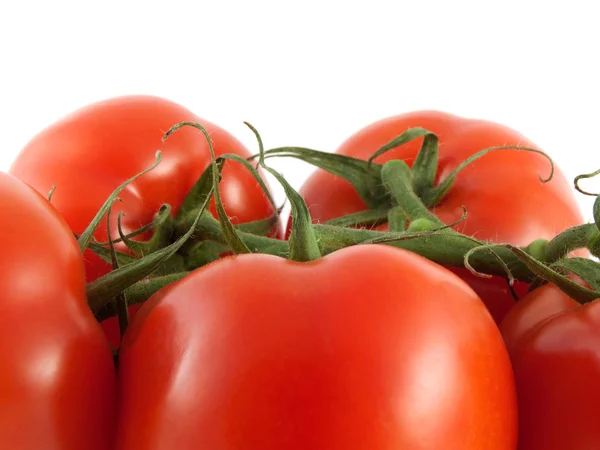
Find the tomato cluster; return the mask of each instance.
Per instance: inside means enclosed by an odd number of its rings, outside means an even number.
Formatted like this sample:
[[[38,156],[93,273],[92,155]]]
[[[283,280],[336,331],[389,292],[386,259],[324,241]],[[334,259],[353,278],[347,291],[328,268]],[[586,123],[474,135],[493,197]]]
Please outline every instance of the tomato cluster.
[[[555,285],[539,273],[555,273],[551,261],[535,260],[545,268],[531,273],[525,264],[513,284],[497,270],[490,278],[438,254],[451,255],[458,238],[525,248],[538,239],[548,240],[582,222],[570,185],[557,167],[546,183],[539,176],[549,170],[548,158],[536,151],[494,151],[463,167],[441,199],[420,206],[432,223],[453,225],[441,231],[428,227],[421,236],[407,206],[402,220],[409,230],[393,228],[391,216],[369,228],[326,224],[373,208],[345,174],[343,164],[358,166],[405,131],[423,128],[437,136],[432,187],[441,185],[464,161],[493,146],[536,147],[525,136],[498,124],[428,110],[400,115],[371,124],[346,140],[336,152],[343,169],[318,169],[291,199],[294,209],[288,227],[289,242],[280,238],[278,212],[252,169],[229,159],[220,168],[213,158],[250,159],[251,152],[229,133],[176,104],[160,98],[135,96],[111,99],[79,110],[36,135],[16,158],[8,174],[0,174],[2,240],[0,320],[0,443],[14,449],[249,449],[372,449],[543,450],[600,447],[597,379],[600,374],[600,316],[595,302],[584,303],[563,292],[559,274]],[[128,261],[146,261],[143,244],[159,233],[148,227],[164,204],[171,207],[163,247],[179,238],[190,225],[190,195],[211,168],[221,173],[214,187],[222,194],[211,202],[208,213],[192,208],[194,235],[155,272],[182,275],[128,308],[132,321],[124,331],[122,311],[108,308],[133,295],[129,286],[103,310],[91,308],[86,301],[86,284],[114,280],[116,254]],[[427,134],[374,157],[373,167],[383,167],[377,187],[387,186],[388,162],[404,161],[416,177]],[[77,243],[117,186],[152,165],[157,149],[163,154],[159,166],[126,185],[106,218],[94,229],[92,250]],[[412,251],[389,245],[394,234],[423,243]],[[192,122],[207,133],[185,126],[165,140],[164,133],[179,122]],[[385,199],[388,211],[402,206],[403,193]],[[233,226],[228,229],[216,209],[222,204]],[[250,253],[232,255],[234,238]],[[584,277],[577,286],[589,293],[595,284]],[[101,253],[106,241],[116,242],[109,258]],[[133,286],[142,287],[161,279],[145,277]],[[491,251],[485,257],[491,267],[501,256]],[[252,232],[261,224],[272,227],[260,235]],[[509,271],[519,262],[515,259],[501,265]]]

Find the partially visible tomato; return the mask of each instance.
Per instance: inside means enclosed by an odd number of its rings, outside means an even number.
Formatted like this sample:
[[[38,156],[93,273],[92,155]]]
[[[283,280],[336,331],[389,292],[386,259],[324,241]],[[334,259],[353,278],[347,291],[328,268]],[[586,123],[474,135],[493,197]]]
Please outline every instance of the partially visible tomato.
[[[596,301],[582,307],[553,285],[549,284],[536,290],[518,302],[517,306],[510,311],[501,325],[501,329],[510,351],[517,386],[519,410],[519,449],[527,450],[596,449],[600,442],[600,384],[600,303]]]
[[[557,287],[551,284],[546,284],[530,293],[516,304],[508,313],[500,325],[500,329],[508,349],[511,354],[522,344],[521,341],[527,338],[528,334],[534,332],[540,326],[554,317],[572,309],[575,309],[581,305],[571,298]]]
[[[83,260],[73,234],[55,209],[41,196],[25,184],[9,175],[0,172],[0,236],[2,251],[0,264],[0,448],[23,450],[111,450],[115,420],[116,378],[111,352],[100,327],[96,322],[86,303]]]
[[[506,150],[490,153],[466,168],[458,175],[449,193],[431,210],[445,223],[453,223],[462,217],[464,204],[468,212],[468,218],[453,228],[479,239],[524,246],[539,238],[552,238],[556,233],[583,222],[569,183],[557,167],[551,182],[543,184],[538,177],[549,175],[550,168],[548,160],[539,154],[524,151]],[[387,118],[369,125],[347,139],[338,149],[337,153],[367,160],[379,148],[409,128],[422,127],[437,134],[439,138],[439,166],[436,182],[442,181],[462,162],[479,151],[492,146],[513,145],[537,148],[528,138],[509,128],[489,121],[469,119],[437,111],[419,111]],[[365,205],[349,182],[318,169],[303,185],[301,192],[307,203],[314,221],[321,222],[367,209]],[[506,282],[499,277],[483,282],[463,269],[452,269],[474,288],[488,307],[498,324],[514,303]],[[397,148],[376,159],[379,164],[394,159],[402,159],[411,167],[423,140],[419,139]],[[517,293],[522,295],[527,287],[517,285]]]
[[[9,171],[45,195],[56,184],[52,202],[76,234],[84,230],[110,194],[124,181],[154,164],[156,150],[162,150],[162,161],[159,166],[130,185],[120,196],[124,202],[117,202],[113,210],[113,238],[118,237],[116,222],[119,210],[125,212],[123,227],[126,233],[150,223],[162,204],[169,203],[176,213],[186,195],[210,162],[208,144],[204,135],[199,130],[184,127],[162,144],[160,139],[172,125],[184,121],[194,121],[203,125],[209,133],[217,156],[230,152],[246,157],[251,155],[241,142],[226,131],[175,103],[162,98],[147,96],[128,96],[115,98],[93,104],[74,112],[41,132],[28,143],[14,161]],[[225,208],[234,223],[242,223],[270,217],[274,211],[260,187],[249,172],[241,164],[227,162],[223,172],[223,180],[220,185]],[[89,282],[110,271],[110,266],[92,253],[86,253],[86,275]],[[102,222],[94,236],[101,241],[107,240],[106,227]]]
[[[254,254],[225,258],[190,274],[165,294],[161,292],[142,306],[126,334],[120,352],[119,382],[120,391],[116,449],[232,449],[259,450],[401,449],[512,450],[516,448],[517,414],[512,370],[500,333],[479,298],[464,282],[443,268],[409,252],[385,246],[373,245],[346,248],[311,263],[298,263],[271,256]]]
[[[146,169],[154,163],[156,150],[162,150],[162,161],[158,167],[128,186],[120,195],[122,202],[117,202],[113,208],[111,232],[114,238],[118,238],[117,219],[119,211],[125,212],[122,222],[125,234],[151,222],[162,204],[170,204],[175,214],[190,189],[211,161],[206,137],[198,129],[184,128],[175,133],[163,144],[160,139],[171,126],[183,121],[194,121],[203,125],[210,134],[216,155],[231,153],[246,157],[251,154],[238,140],[226,131],[175,103],[161,98],[148,96],[130,96],[115,98],[90,105],[71,114],[44,130],[31,140],[16,158],[9,171],[45,195],[56,185],[52,201],[75,233],[82,233],[110,194],[124,181]],[[241,223],[268,218],[275,212],[258,184],[249,172],[241,164],[226,162],[220,187],[225,208],[234,223]],[[109,272],[112,267],[89,250],[85,255],[87,281],[92,281]],[[113,320],[104,325],[109,340],[115,347],[121,337]],[[107,241],[106,224],[104,220],[94,235],[99,241]],[[210,210],[215,213],[213,202]]]

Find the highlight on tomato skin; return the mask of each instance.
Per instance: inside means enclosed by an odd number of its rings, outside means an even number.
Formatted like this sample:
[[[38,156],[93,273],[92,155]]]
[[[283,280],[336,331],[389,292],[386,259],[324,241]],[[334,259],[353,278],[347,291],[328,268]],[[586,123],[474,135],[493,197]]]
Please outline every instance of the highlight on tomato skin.
[[[468,217],[454,228],[464,234],[493,242],[504,242],[525,247],[537,238],[549,239],[565,229],[583,223],[583,218],[575,200],[572,187],[557,167],[551,182],[541,183],[539,176],[545,177],[550,171],[549,162],[543,155],[530,152],[508,150],[489,153],[461,171],[447,195],[431,210],[447,225],[461,218],[465,206]],[[381,147],[411,127],[421,127],[436,134],[439,139],[439,157],[436,183],[440,182],[455,168],[469,157],[486,148],[502,145],[516,145],[524,147],[539,148],[531,140],[514,130],[494,122],[466,118],[438,111],[417,111],[385,118],[366,126],[349,137],[341,144],[336,153],[365,160]],[[368,209],[350,183],[319,168],[308,179],[299,190],[308,205],[314,222],[324,223],[329,220]],[[457,269],[487,305],[498,325],[515,302],[506,282],[498,276],[492,281],[483,283],[465,270]],[[412,167],[422,142],[421,137],[380,156],[375,161],[382,164],[393,159],[401,159]],[[516,292],[520,297],[526,292],[527,286],[517,286]],[[387,225],[377,227],[385,231]]]
[[[0,260],[0,282],[2,286],[0,299],[0,448],[19,449],[112,450],[116,409],[116,378],[111,351],[100,327],[88,307],[85,296],[85,280],[83,260],[78,246],[69,227],[47,200],[24,183],[0,171],[0,238],[2,242],[2,256]]]
[[[445,269],[414,254],[387,246],[369,245],[346,248],[309,263],[297,263],[269,255],[247,254],[220,260],[193,272],[168,292],[142,306],[125,335],[121,348],[119,372],[120,396],[117,449],[197,448],[199,441],[208,448],[244,448],[248,450],[358,448],[484,449],[515,450],[517,435],[516,397],[510,361],[497,328],[482,302],[464,282]]]

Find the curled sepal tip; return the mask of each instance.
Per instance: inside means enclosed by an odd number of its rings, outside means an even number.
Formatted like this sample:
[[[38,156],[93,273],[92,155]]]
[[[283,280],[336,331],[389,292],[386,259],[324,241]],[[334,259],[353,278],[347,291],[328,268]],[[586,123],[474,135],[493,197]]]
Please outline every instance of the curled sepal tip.
[[[82,253],[87,249],[92,238],[93,234],[99,225],[103,217],[122,191],[138,178],[142,176],[157,167],[161,163],[162,155],[158,150],[155,155],[155,162],[148,168],[129,179],[120,185],[109,197],[105,202],[92,221],[85,230],[79,237],[78,241],[79,247]]]
[[[152,253],[168,244],[174,227],[173,219],[171,215],[171,209],[170,205],[166,204],[161,206],[153,221],[153,233],[151,238],[147,241],[135,241],[125,234],[122,228],[122,218],[125,214],[121,211],[118,216],[118,226],[119,240],[123,242],[131,252],[139,256],[143,256]]]
[[[505,145],[486,148],[478,152],[459,164],[444,180],[435,187],[424,190],[421,194],[422,199],[424,204],[429,207],[433,207],[441,201],[451,188],[458,174],[465,168],[483,156],[491,152],[505,150],[515,150],[536,153],[543,155],[548,161],[550,165],[550,174],[545,178],[538,174],[539,180],[543,183],[547,183],[553,178],[555,169],[553,160],[546,153],[541,150],[527,147],[513,146]]]
[[[183,127],[188,126],[198,129],[203,133],[208,143],[211,160],[212,176],[213,187],[215,204],[219,221],[228,244],[233,252],[237,254],[248,253],[252,252],[241,239],[237,233],[224,208],[219,188],[220,178],[219,164],[215,155],[213,144],[207,131],[200,123],[186,121],[174,125],[165,133],[162,139],[163,142],[176,131]]]
[[[583,179],[587,179],[592,178],[600,174],[600,169],[591,173],[578,175],[574,180],[574,186],[577,191],[585,195],[597,197],[600,194],[589,192],[581,188],[579,183]]]
[[[515,278],[512,272],[504,260],[494,251],[493,244],[484,244],[471,249],[464,254],[464,267],[468,270],[475,276],[488,279],[492,278],[492,275],[476,270],[470,263],[471,256],[478,251],[487,251],[498,263],[505,273],[510,288],[514,285]]]

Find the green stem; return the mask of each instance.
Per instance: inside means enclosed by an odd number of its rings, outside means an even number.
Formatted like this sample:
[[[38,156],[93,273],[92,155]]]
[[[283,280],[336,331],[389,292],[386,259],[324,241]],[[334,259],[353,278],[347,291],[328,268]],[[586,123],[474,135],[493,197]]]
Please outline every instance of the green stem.
[[[504,244],[487,244],[449,229],[420,232],[393,232],[385,233],[366,229],[348,228],[315,224],[313,227],[321,255],[326,255],[350,246],[378,242],[415,253],[441,265],[466,268],[465,257],[469,255],[468,263],[470,268],[479,273],[512,278],[528,283],[533,282],[541,274],[548,277],[549,271],[541,267],[546,265],[532,258],[530,252],[539,253],[541,241],[522,249]],[[288,255],[290,249],[289,242],[250,234],[238,232],[240,238],[252,251],[284,257]],[[560,288],[565,290],[577,300],[584,303],[594,297],[594,293],[571,286],[564,280],[557,278]],[[413,204],[412,199],[408,196],[411,201],[405,204],[412,205],[410,209],[414,217],[424,212]],[[208,232],[214,235],[220,232],[211,228]],[[486,247],[490,247],[489,251],[481,251]],[[217,236],[217,240],[225,240]]]
[[[407,164],[400,160],[393,160],[386,163],[383,167],[381,172],[381,176],[383,183],[391,194],[397,205],[403,209],[409,221],[413,221],[419,219],[427,219],[438,228],[445,225],[432,213],[426,208],[421,200],[414,191],[412,184],[412,176],[411,171]]]
[[[327,221],[326,224],[344,227],[373,227],[385,223],[389,220],[388,213],[388,209],[367,209],[367,210],[356,212],[358,213],[353,213]]]
[[[390,239],[398,239],[394,241],[385,242],[385,244],[413,252],[442,265],[464,267],[464,256],[472,249],[481,246],[481,242],[455,232],[451,228],[435,234],[407,239],[402,238],[407,234],[399,233],[385,233],[362,229],[341,228],[324,225],[314,225],[322,254],[325,255],[341,249],[345,247],[383,238],[386,236]],[[505,269],[496,259],[483,252],[478,252],[471,257],[470,263],[477,271],[505,277]],[[511,269],[512,273],[517,279],[528,282],[533,278],[533,274],[518,259],[512,252],[506,249],[496,249],[499,255]]]
[[[321,257],[316,237],[314,231],[309,210],[304,200],[297,191],[295,191],[283,176],[271,168],[266,165],[265,160],[264,147],[259,133],[250,123],[244,122],[254,134],[257,140],[259,148],[259,165],[265,170],[275,177],[277,181],[281,184],[290,203],[291,209],[292,225],[289,240],[289,258],[294,261],[305,262],[316,260]]]
[[[549,241],[546,248],[546,258],[548,262],[553,262],[561,259],[577,249],[586,248],[588,245],[599,233],[598,229],[595,224],[585,224],[570,228],[562,232]]]
[[[388,221],[388,227],[390,231],[395,232],[402,232],[406,231],[407,225],[407,217],[403,207],[395,206],[390,209],[387,215]]]
[[[474,248],[481,246],[482,243],[448,229],[438,234],[434,234],[421,237],[411,237],[412,233],[385,233],[366,229],[348,228],[322,224],[314,224],[313,226],[321,254],[326,255],[346,247],[386,238],[393,240],[382,244],[407,250],[425,257],[439,264],[458,267],[464,267],[464,255]],[[289,242],[246,233],[238,232],[239,236],[252,251],[283,257],[289,255]],[[478,271],[496,275],[505,276],[505,269],[496,259],[483,252],[478,252],[471,257],[470,263]],[[529,282],[534,276],[527,268],[512,252],[506,249],[495,250],[511,269],[512,274],[519,280]],[[209,224],[209,233],[219,241],[224,242],[224,238],[216,236],[220,231],[214,229],[212,225],[203,220],[199,227]]]

